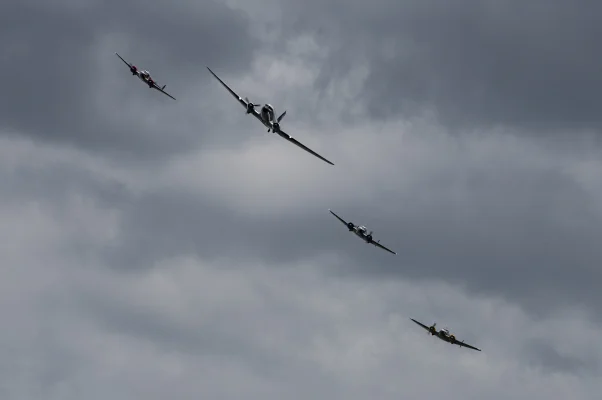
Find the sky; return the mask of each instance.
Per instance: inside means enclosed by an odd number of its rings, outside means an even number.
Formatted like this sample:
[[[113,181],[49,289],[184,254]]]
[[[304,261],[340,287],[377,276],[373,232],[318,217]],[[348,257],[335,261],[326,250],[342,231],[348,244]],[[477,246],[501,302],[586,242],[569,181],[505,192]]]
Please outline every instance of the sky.
[[[600,21],[602,6],[588,1],[358,0],[217,0],[156,2],[78,0],[5,0],[0,3],[0,67],[3,83],[0,107],[0,245],[3,263],[0,285],[0,397],[7,400],[254,399],[268,400],[459,399],[599,399],[601,381],[602,275],[602,150]],[[206,70],[207,65],[243,97],[288,111],[281,125],[290,135],[335,163],[332,167],[266,130],[241,107]],[[366,227],[398,255],[391,255],[352,236],[327,210]],[[452,346],[429,335],[409,319],[444,327],[482,352]],[[151,74],[177,101],[151,90],[132,76],[114,52]]]

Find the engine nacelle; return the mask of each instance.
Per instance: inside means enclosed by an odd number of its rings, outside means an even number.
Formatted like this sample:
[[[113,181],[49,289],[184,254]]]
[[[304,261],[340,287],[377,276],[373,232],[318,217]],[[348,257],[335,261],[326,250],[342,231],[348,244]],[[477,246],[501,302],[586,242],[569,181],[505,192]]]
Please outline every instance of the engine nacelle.
[[[149,78],[148,83],[149,88],[153,88],[154,86],[154,82],[151,78],[150,80]]]
[[[130,70],[133,75],[136,75],[137,71],[137,67],[136,66],[132,66],[131,65]]]
[[[456,339],[454,335],[450,335],[450,339],[451,343],[455,343],[456,341]]]
[[[254,108],[254,104],[248,103],[246,109],[246,113],[249,114],[253,112]]]
[[[373,239],[372,235],[368,235],[366,238],[369,243],[371,243]]]
[[[350,223],[347,223],[347,228],[348,226],[349,231],[353,231],[354,229],[354,224],[352,222],[348,222]]]
[[[434,335],[438,332],[436,332],[436,328],[433,326],[432,325],[429,329],[429,332],[433,335]]]

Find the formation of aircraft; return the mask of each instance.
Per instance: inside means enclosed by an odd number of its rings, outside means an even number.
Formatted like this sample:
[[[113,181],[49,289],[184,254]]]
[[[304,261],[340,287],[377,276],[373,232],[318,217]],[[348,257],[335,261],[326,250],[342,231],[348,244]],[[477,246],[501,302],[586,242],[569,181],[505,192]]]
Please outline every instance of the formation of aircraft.
[[[273,132],[292,143],[329,164],[334,165],[333,163],[301,143],[289,135],[280,128],[280,123],[288,111],[285,111],[276,118],[273,106],[269,104],[264,105],[259,112],[254,108],[261,105],[250,102],[247,98],[243,99],[224,82],[208,67],[207,68],[209,71],[229,92],[232,96],[236,98],[245,109],[247,114],[251,114],[261,122],[268,129],[267,132]]]
[[[435,336],[444,341],[449,343],[459,345],[457,346],[469,348],[477,351],[481,351],[481,350],[456,339],[455,335],[451,334],[447,328],[444,328],[439,331],[437,331],[436,327],[436,323],[430,326],[425,325],[412,318],[409,318],[414,322],[426,330],[433,336]]]
[[[389,249],[380,243],[380,241],[374,241],[372,235],[374,231],[367,232],[367,228],[364,226],[355,225],[351,222],[347,222],[340,217],[331,210],[329,209],[330,213],[336,217],[339,221],[347,227],[350,232],[352,232],[367,243],[372,244],[380,248],[393,254],[397,253]]]
[[[262,105],[250,102],[247,98],[243,99],[224,82],[208,67],[209,71],[238,101],[245,109],[247,114],[251,114],[257,119],[266,127],[268,132],[273,132],[327,163],[334,166],[332,162],[310,149],[286,133],[281,129],[280,124],[286,114],[286,110],[276,118],[274,108],[271,104],[264,104],[258,112],[255,108]],[[330,213],[333,215],[352,232],[366,243],[371,244],[393,254],[398,254],[383,245],[378,241],[373,240],[372,231],[368,232],[366,227],[361,225],[355,225],[351,222],[346,221],[329,209]],[[481,350],[456,339],[455,335],[451,334],[447,328],[437,331],[435,322],[432,326],[425,325],[412,318],[409,318],[414,322],[426,330],[432,335],[446,342],[478,351],[482,351]],[[159,91],[174,100],[177,100],[164,90],[167,85],[159,86],[147,70],[140,70],[134,65],[128,62],[117,53],[115,53],[129,68],[130,72],[141,80],[151,88]]]
[[[115,53],[129,68],[131,73],[136,76],[151,88],[159,91],[174,100],[176,100],[175,98],[164,90],[167,85],[159,86],[147,70],[140,70],[134,65],[128,62],[124,59],[117,53]]]

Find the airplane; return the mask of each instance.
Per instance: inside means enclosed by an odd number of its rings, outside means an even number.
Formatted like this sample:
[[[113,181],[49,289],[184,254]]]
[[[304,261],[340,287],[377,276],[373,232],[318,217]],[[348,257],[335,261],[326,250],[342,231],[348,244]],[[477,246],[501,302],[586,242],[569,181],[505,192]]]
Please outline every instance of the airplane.
[[[345,221],[336,214],[329,209],[330,213],[334,215],[337,219],[347,227],[349,231],[354,233],[368,244],[372,244],[393,254],[397,253],[380,244],[380,241],[373,241],[372,234],[374,232],[367,233],[367,228],[364,226],[357,226],[350,222]]]
[[[126,61],[117,53],[115,53],[129,68],[131,73],[136,76],[149,86],[149,88],[157,90],[166,95],[174,100],[177,100],[168,93],[164,91],[166,84],[161,87],[156,83],[147,70],[140,70],[132,64]]]
[[[449,343],[457,345],[461,347],[466,347],[478,351],[482,351],[477,348],[467,344],[462,341],[457,341],[456,337],[452,333],[451,335],[447,328],[444,328],[439,331],[437,331],[436,327],[436,323],[429,327],[411,318],[410,319],[414,322],[423,328],[428,331],[429,334],[436,336],[440,339]]]
[[[243,99],[224,82],[208,67],[207,68],[209,71],[246,109],[246,114],[251,114],[255,117],[268,129],[267,132],[271,131],[315,156],[329,164],[334,165],[333,163],[307,147],[299,142],[288,134],[281,130],[280,123],[287,112],[285,110],[276,120],[273,105],[266,104],[262,107],[260,112],[256,111],[255,107],[261,106],[261,104],[255,104],[249,101],[248,98]]]

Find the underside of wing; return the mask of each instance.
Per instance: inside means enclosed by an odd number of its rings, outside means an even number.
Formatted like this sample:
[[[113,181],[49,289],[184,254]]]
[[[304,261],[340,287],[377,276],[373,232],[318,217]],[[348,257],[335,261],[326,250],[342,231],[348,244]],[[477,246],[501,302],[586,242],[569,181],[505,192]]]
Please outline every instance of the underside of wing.
[[[423,324],[412,318],[410,318],[412,321],[426,330],[429,331],[429,327]]]
[[[342,223],[343,223],[346,227],[348,223],[336,214],[329,209],[329,212],[333,215]]]
[[[224,82],[208,67],[207,68],[209,71],[234,97],[246,108],[248,103],[235,92]]]
[[[395,254],[397,253],[389,249],[383,245],[378,242],[376,242],[372,241],[371,243],[376,246],[380,248],[393,254]]]
[[[277,133],[283,138],[294,144],[320,159],[331,165],[335,164],[320,155],[307,147],[295,139],[291,136],[282,131],[281,131]]]
[[[173,99],[173,100],[177,100],[174,97],[165,91],[155,83],[154,84],[154,88],[167,96]]]
[[[133,66],[125,60],[117,53],[115,53],[119,58],[122,61],[130,68]]]
[[[464,347],[472,349],[477,351],[481,351],[481,350],[477,348],[467,344],[463,342],[456,342],[453,344],[456,344],[462,347]]]

